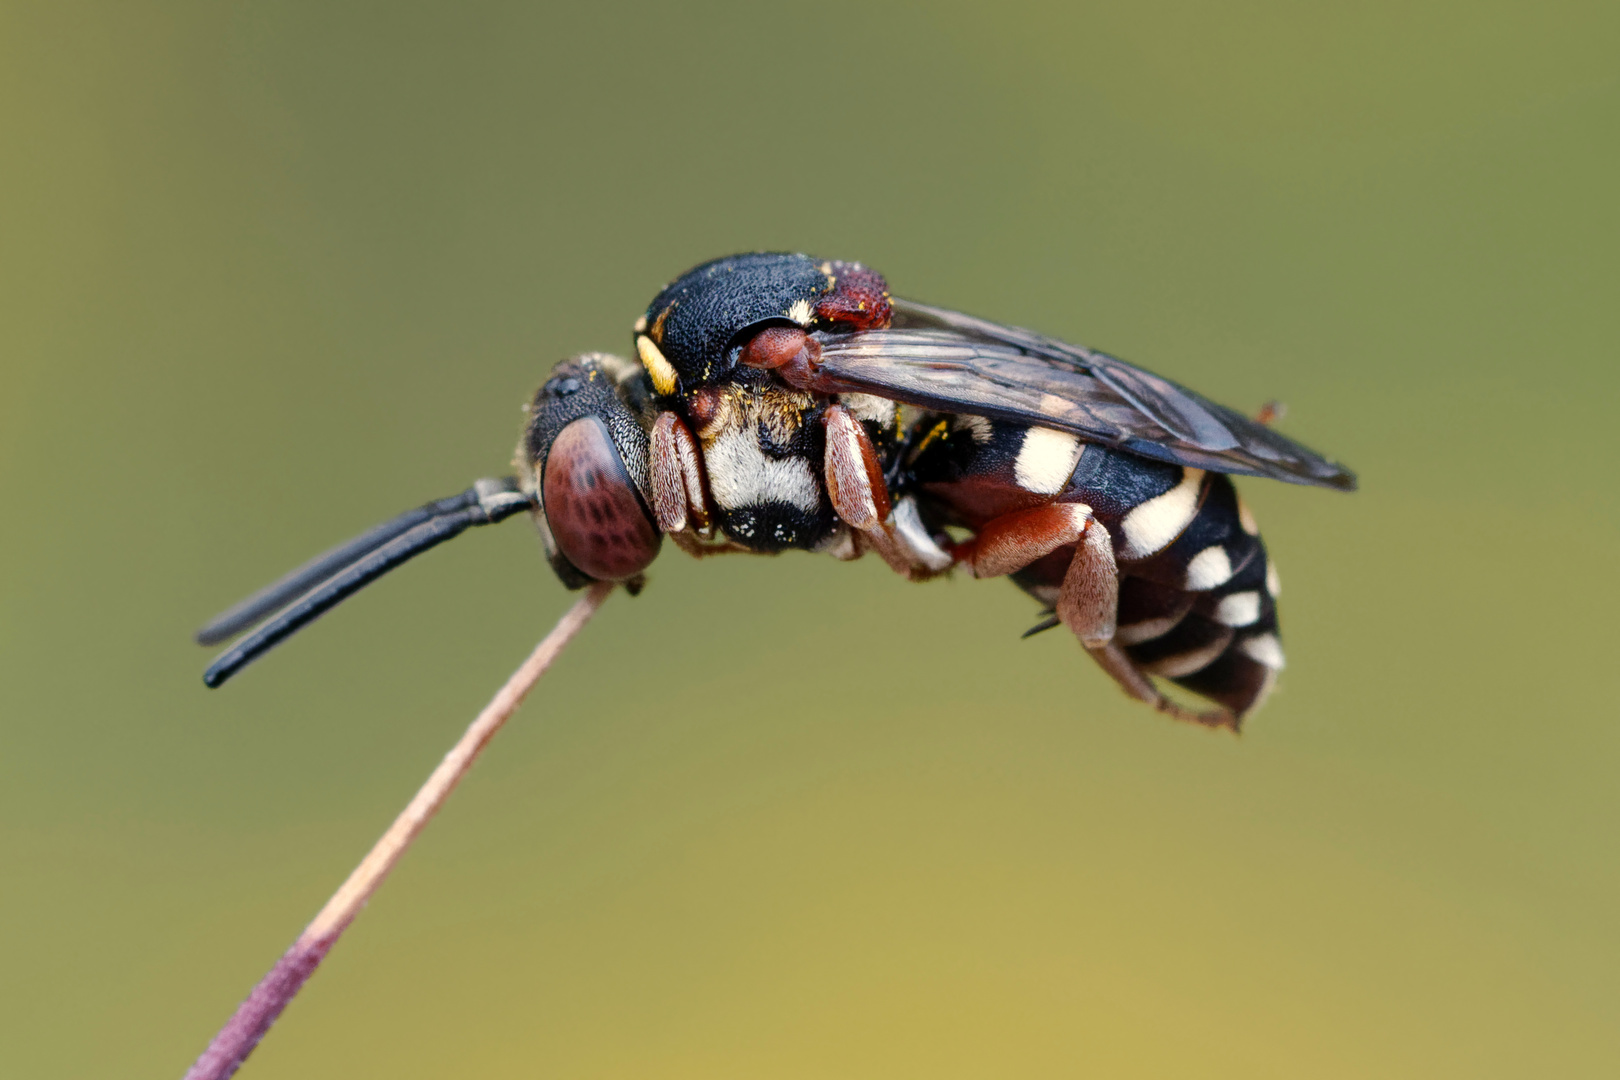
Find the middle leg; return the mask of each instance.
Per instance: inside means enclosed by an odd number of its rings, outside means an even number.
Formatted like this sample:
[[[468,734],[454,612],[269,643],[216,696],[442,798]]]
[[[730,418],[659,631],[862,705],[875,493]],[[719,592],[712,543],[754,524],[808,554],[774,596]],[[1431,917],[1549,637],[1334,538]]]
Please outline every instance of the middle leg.
[[[877,552],[893,570],[915,581],[935,575],[951,565],[950,558],[933,543],[916,517],[915,503],[904,499],[898,508],[892,504],[879,455],[863,427],[843,405],[830,405],[823,414],[825,445],[824,468],[826,489],[835,512],[860,538],[855,550],[869,549]]]

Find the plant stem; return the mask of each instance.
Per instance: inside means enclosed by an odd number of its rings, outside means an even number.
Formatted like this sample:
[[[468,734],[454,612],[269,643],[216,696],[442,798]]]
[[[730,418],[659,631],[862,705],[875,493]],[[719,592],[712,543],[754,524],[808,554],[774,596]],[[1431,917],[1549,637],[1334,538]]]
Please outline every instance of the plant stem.
[[[615,587],[610,583],[593,583],[483,709],[401,813],[308,926],[248,996],[185,1075],[185,1080],[222,1080],[233,1075],[312,974],[341,935],[466,773],[490,739],[495,735],[571,639],[581,630]]]

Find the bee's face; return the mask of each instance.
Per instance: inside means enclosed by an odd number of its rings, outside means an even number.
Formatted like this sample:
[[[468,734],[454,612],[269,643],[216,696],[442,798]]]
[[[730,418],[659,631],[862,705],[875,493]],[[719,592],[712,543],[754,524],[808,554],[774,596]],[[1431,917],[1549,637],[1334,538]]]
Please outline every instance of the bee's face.
[[[691,391],[683,400],[702,451],[708,483],[721,530],[734,541],[754,551],[771,552],[792,548],[812,549],[827,538],[836,521],[821,478],[822,442],[819,419],[823,405],[814,396],[782,385],[759,372],[759,377]]]

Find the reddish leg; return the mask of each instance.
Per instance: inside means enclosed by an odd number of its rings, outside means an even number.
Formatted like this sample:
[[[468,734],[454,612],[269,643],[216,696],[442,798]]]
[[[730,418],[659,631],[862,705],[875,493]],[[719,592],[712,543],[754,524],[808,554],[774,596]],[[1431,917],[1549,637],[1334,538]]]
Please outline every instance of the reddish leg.
[[[705,483],[701,455],[695,439],[684,421],[676,413],[665,411],[659,414],[651,431],[649,468],[654,512],[658,525],[682,550],[695,557],[737,549],[733,545],[716,546],[708,543],[714,536],[713,519]]]
[[[914,578],[926,572],[926,568],[908,554],[896,534],[892,518],[892,506],[876,450],[859,422],[842,405],[832,405],[823,414],[825,445],[824,465],[826,486],[834,512],[861,537],[861,546],[877,552],[893,570]]]
[[[987,522],[974,537],[956,546],[954,552],[959,562],[968,565],[975,577],[984,578],[1002,576],[1016,571],[1063,546],[1076,543],[1087,531],[1087,527],[1092,521],[1090,508],[1081,504],[1050,503],[1044,506],[1004,514]]]
[[[1090,508],[1080,504],[1053,504],[1003,515],[988,522],[975,537],[957,548],[958,559],[970,566],[976,577],[989,577],[1014,572],[1066,545],[1074,545],[1076,551],[1063,579],[1055,605],[1055,614],[1076,636],[1091,657],[1127,694],[1177,718],[1215,727],[1237,728],[1234,716],[1225,710],[1201,712],[1184,708],[1164,696],[1114,639],[1118,609],[1119,584],[1112,539],[1105,526],[1091,517]]]

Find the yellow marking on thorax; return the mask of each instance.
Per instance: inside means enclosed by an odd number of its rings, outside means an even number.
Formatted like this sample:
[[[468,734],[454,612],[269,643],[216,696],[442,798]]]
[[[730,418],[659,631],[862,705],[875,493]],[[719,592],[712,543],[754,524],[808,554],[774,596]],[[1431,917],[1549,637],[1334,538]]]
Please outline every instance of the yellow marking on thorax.
[[[677,373],[648,335],[639,335],[636,340],[638,354],[653,383],[655,390],[661,395],[668,395],[673,393],[676,387]]]

